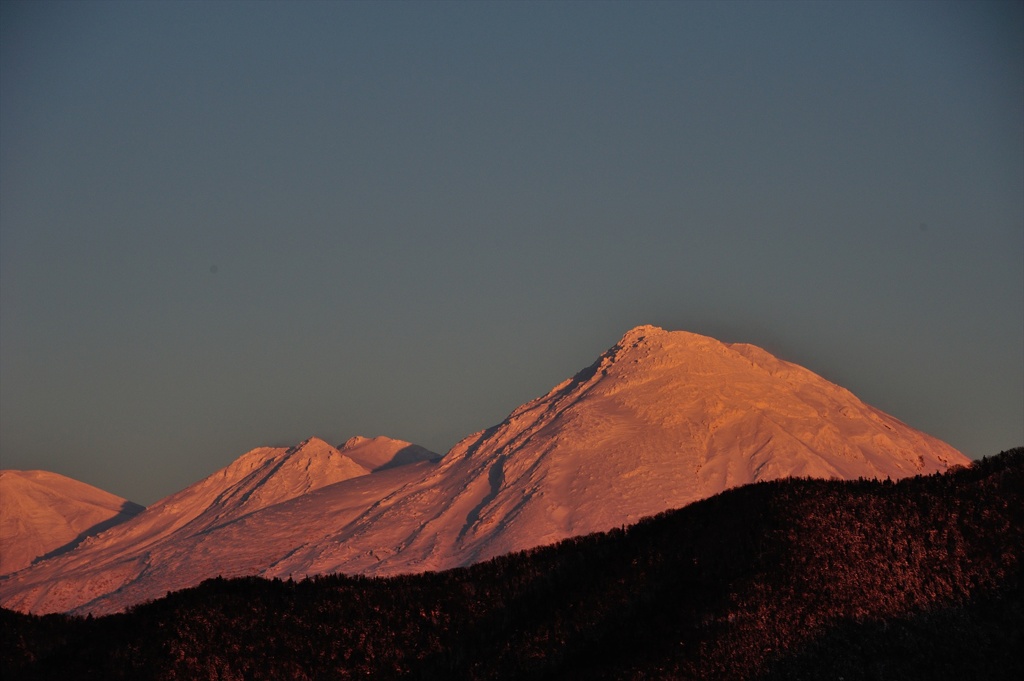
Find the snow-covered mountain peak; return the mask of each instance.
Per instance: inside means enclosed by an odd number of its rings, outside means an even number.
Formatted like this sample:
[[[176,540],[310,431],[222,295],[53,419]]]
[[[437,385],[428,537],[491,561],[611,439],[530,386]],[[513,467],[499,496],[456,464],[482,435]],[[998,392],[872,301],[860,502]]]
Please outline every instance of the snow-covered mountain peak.
[[[256,468],[234,488],[226,491],[229,498],[236,498],[247,512],[285,501],[328,485],[348,479],[368,474],[371,470],[356,462],[322,439],[312,437],[292,448],[276,449],[265,455],[261,465]]]
[[[600,356],[595,364],[581,372],[575,378],[596,374],[607,375],[615,368],[618,374],[629,374],[638,369],[647,369],[657,366],[666,368],[709,363],[715,355],[726,353],[727,345],[711,337],[684,331],[668,331],[652,325],[643,325],[631,329],[619,341]]]
[[[220,488],[225,491],[236,486],[245,488],[247,500],[257,486],[267,489],[298,486],[297,493],[307,491],[347,478],[365,474],[369,471],[353,461],[321,438],[312,437],[292,447],[262,447],[251,450],[193,487]]]

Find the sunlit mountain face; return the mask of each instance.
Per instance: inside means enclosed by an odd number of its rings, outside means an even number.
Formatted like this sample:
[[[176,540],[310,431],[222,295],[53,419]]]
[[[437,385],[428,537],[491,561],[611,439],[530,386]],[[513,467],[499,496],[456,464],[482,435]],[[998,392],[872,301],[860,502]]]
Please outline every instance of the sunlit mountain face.
[[[294,578],[335,573],[385,575],[441,570],[624,525],[750,483],[792,477],[889,480],[943,471],[970,461],[951,447],[861,402],[850,392],[805,369],[749,345],[722,343],[709,337],[646,326],[633,329],[589,367],[513,411],[503,422],[465,438],[442,457],[410,443],[386,438],[353,438],[338,448],[315,438],[291,448],[258,448],[200,482],[157,503],[133,519],[9,577],[0,586],[0,604],[26,612],[112,613],[218,575]]]

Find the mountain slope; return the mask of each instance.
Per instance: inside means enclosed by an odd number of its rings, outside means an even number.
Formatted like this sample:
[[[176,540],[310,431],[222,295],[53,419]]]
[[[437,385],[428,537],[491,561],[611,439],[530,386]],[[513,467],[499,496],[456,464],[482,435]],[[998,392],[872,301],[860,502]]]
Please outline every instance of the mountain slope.
[[[1,470],[0,478],[0,575],[11,573],[28,566],[36,559],[52,553],[68,551],[88,536],[128,520],[142,511],[144,507],[89,485],[58,474],[42,471]]]
[[[343,572],[385,574],[451,567],[593,531],[605,530],[751,482],[794,476],[834,478],[896,478],[944,470],[970,461],[956,450],[859,401],[853,394],[809,371],[747,344],[728,345],[704,336],[646,326],[631,330],[592,366],[514,411],[503,423],[460,441],[427,478],[389,497],[326,542],[305,546],[280,564],[271,574]]]

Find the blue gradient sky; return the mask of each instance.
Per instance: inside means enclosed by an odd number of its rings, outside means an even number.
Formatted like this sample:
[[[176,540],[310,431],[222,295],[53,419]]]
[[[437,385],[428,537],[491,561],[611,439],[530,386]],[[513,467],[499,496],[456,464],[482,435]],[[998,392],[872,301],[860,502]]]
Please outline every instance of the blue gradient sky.
[[[358,433],[408,439],[441,452],[587,365],[631,327],[643,322],[756,344],[842,384],[866,401],[978,458],[1024,443],[1024,15],[1021,3],[331,3],[5,3],[0,9],[0,449],[3,467],[52,469],[146,504],[177,490],[259,445],[292,444],[314,434],[336,443]]]

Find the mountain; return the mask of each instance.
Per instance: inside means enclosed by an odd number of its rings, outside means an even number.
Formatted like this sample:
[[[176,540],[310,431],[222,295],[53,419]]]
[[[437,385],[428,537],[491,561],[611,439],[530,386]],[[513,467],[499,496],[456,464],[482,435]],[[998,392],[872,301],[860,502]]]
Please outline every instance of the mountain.
[[[58,474],[42,471],[1,470],[0,478],[0,575],[11,573],[30,565],[36,559],[69,551],[87,537],[130,519],[141,511],[143,507],[92,486]]]
[[[300,576],[336,573],[383,575],[450,568],[592,532],[606,530],[752,482],[795,476],[892,479],[944,470],[970,461],[952,448],[867,405],[842,388],[753,346],[723,343],[707,337],[644,326],[632,330],[588,368],[512,412],[502,423],[463,439],[439,461],[415,445],[381,438],[354,438],[338,450],[316,439],[290,450],[256,449],[215,475],[154,505],[137,519],[87,542],[73,552],[28,569],[0,583],[0,605],[24,611],[113,612],[216,575]]]
[[[316,492],[342,482],[370,477],[370,470],[323,440],[312,438],[292,448],[257,448],[201,481],[152,505],[131,521],[83,542],[76,550],[10,576],[0,584],[1,601],[22,609],[51,611],[87,607],[97,598],[115,597],[117,608],[191,585],[211,574],[254,574],[266,568],[266,561],[309,537],[319,527],[333,527],[329,503],[310,509],[300,504],[301,516],[293,516],[286,506],[276,517],[282,524],[272,532],[236,532],[253,524],[247,519],[269,509],[277,509],[291,501],[315,498]],[[380,438],[355,441],[350,449],[358,455],[372,461],[419,449],[405,442]],[[387,470],[373,476],[375,485],[397,484]],[[345,496],[347,506],[359,495],[354,492]],[[379,492],[368,495],[375,501]]]
[[[955,449],[861,402],[848,391],[803,368],[781,360],[752,345],[723,343],[705,336],[644,326],[631,330],[591,366],[558,385],[547,394],[517,408],[504,422],[461,440],[425,478],[388,497],[326,541],[302,546],[268,572],[272,575],[333,573],[391,574],[442,569],[633,522],[669,508],[677,508],[738,485],[793,476],[894,479],[943,470],[970,461]]]
[[[941,474],[890,481],[781,480],[734,489],[619,530],[569,539],[552,546],[503,556],[465,569],[379,579],[332,576],[307,580],[213,579],[119,615],[86,620],[62,616],[34,617],[0,609],[0,675],[21,679],[247,678],[588,679],[1024,679],[1024,598],[1020,567],[1024,558],[1024,448]]]

